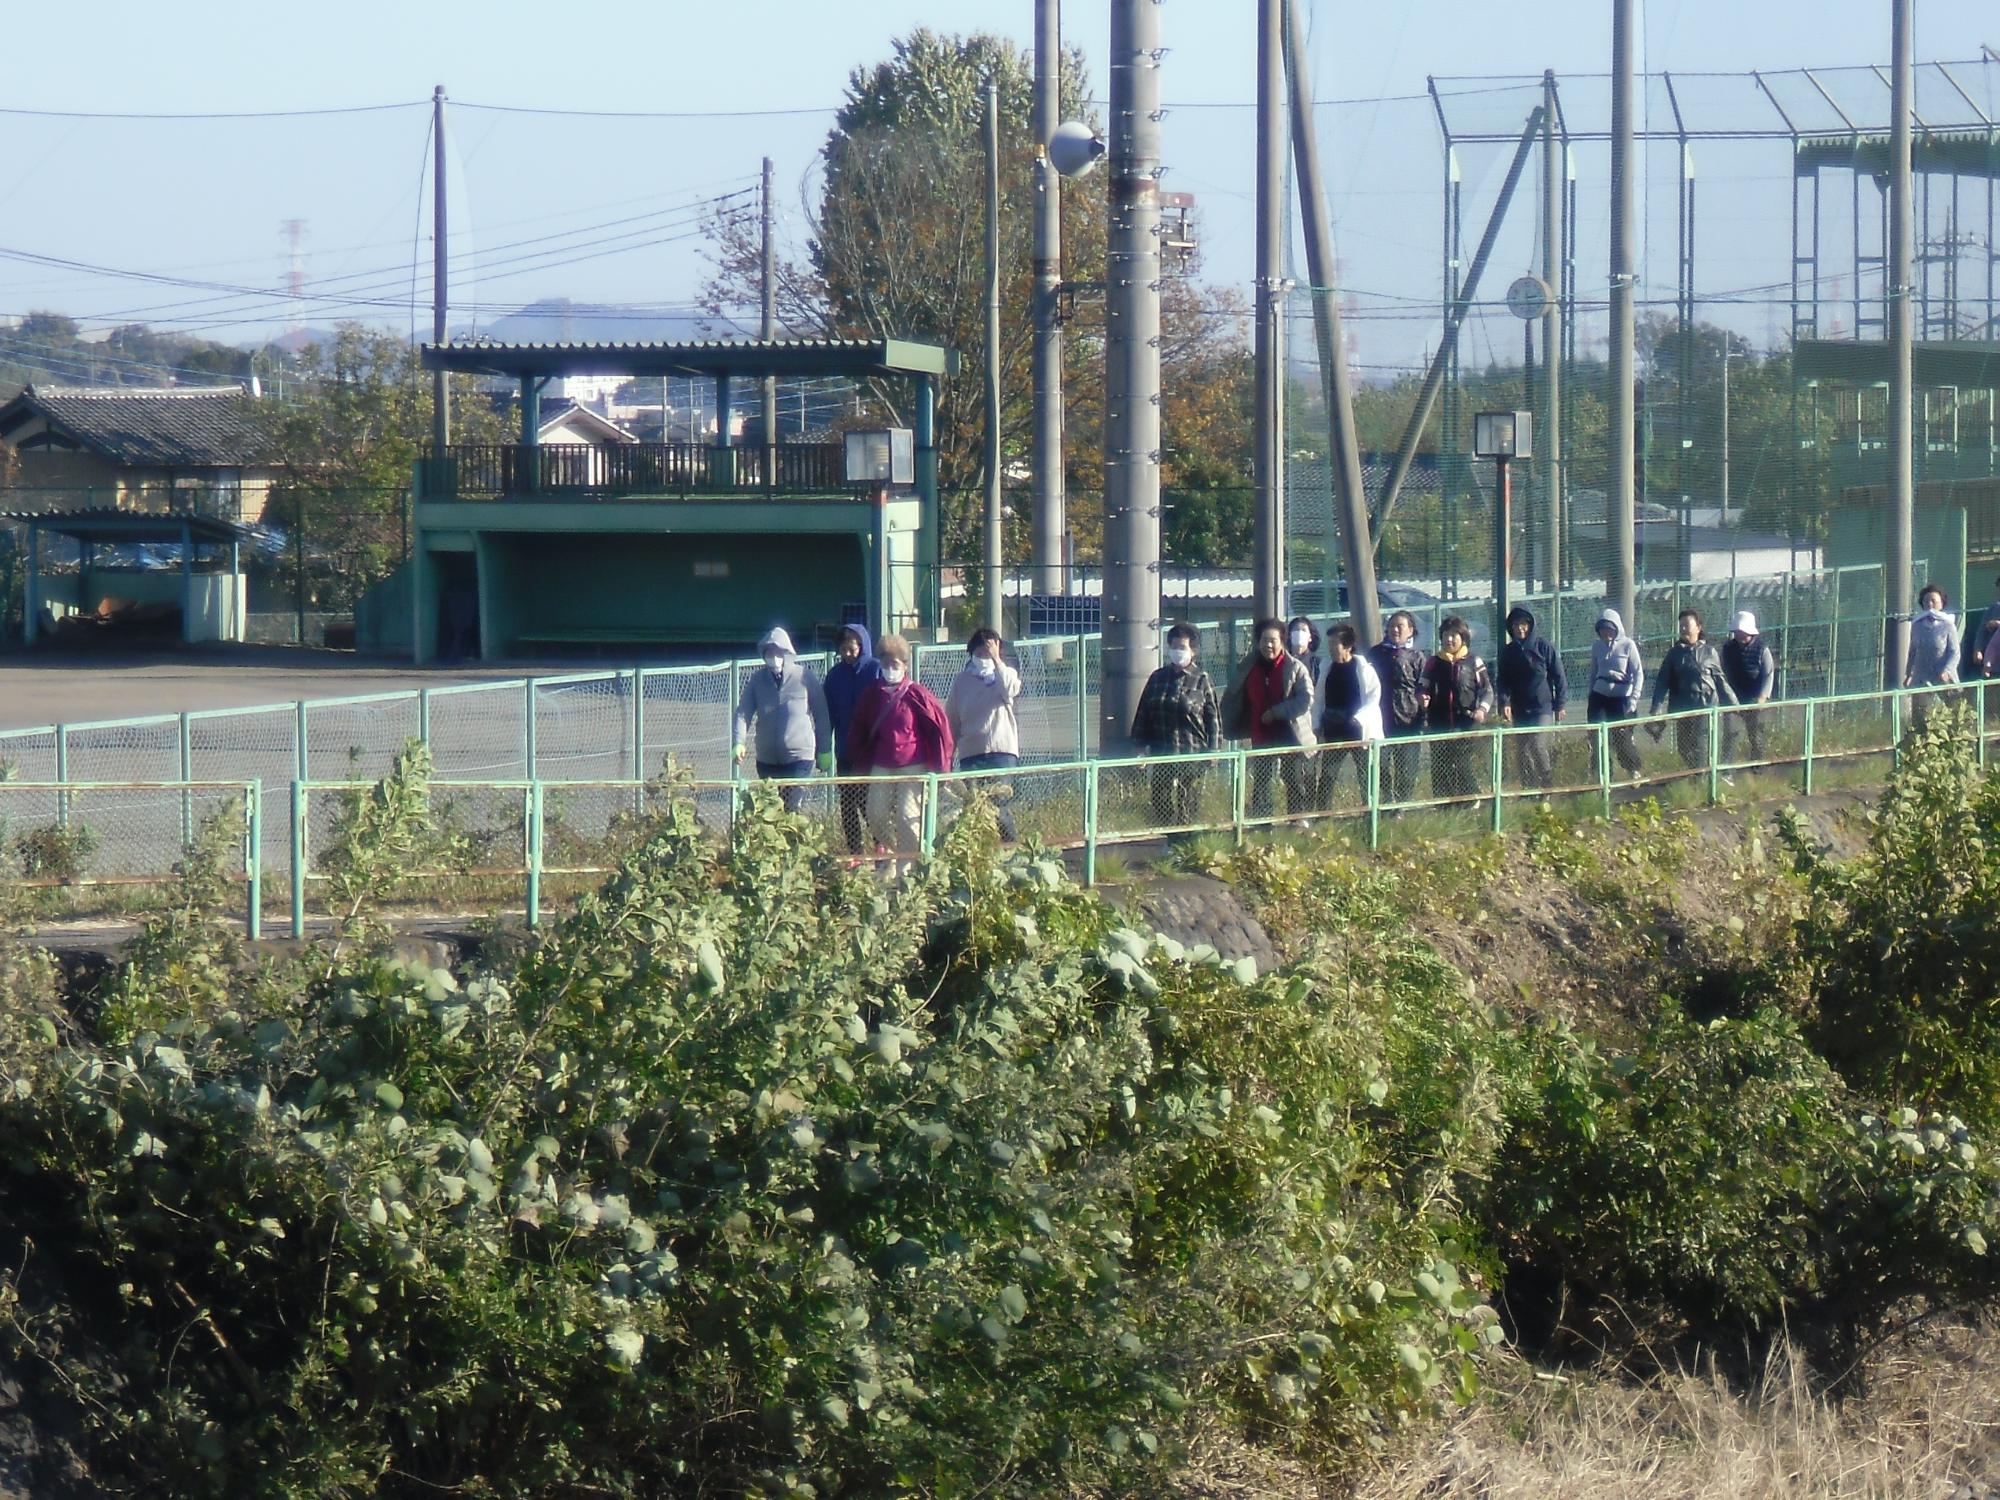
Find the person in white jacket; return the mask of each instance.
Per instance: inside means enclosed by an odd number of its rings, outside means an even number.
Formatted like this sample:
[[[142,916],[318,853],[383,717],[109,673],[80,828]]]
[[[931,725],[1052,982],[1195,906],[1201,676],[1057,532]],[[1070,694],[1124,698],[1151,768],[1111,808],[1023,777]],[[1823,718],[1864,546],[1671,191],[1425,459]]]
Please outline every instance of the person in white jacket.
[[[1623,725],[1610,731],[1611,747],[1621,767],[1634,778],[1640,773],[1642,762],[1629,721],[1635,718],[1645,675],[1637,645],[1627,633],[1618,610],[1606,606],[1596,623],[1596,640],[1593,644],[1587,710],[1588,723],[1606,722]]]
[[[1020,764],[1019,729],[1016,704],[1023,687],[1020,673],[1002,659],[1002,639],[991,628],[980,628],[969,638],[967,660],[953,681],[945,701],[946,718],[958,750],[958,769],[969,771],[1013,768]],[[1016,827],[1006,806],[997,807],[1001,836],[1009,841],[1016,837]],[[998,798],[1003,792],[997,780],[981,779],[979,789]]]
[[[1318,738],[1322,744],[1335,747],[1324,757],[1321,806],[1333,806],[1342,765],[1351,766],[1361,803],[1367,803],[1367,743],[1385,738],[1380,679],[1367,657],[1357,650],[1358,638],[1352,625],[1334,626],[1327,637],[1328,653],[1320,684]]]

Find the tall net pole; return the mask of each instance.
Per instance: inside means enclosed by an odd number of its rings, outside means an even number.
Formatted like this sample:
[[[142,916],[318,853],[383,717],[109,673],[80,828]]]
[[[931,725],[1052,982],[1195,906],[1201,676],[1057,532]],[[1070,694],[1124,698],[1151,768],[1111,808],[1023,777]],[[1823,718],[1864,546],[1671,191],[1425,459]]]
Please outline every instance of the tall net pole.
[[[1634,367],[1636,263],[1634,251],[1634,77],[1633,0],[1614,0],[1609,286],[1610,344],[1607,375],[1611,462],[1607,523],[1607,580],[1610,597],[1630,631],[1637,635],[1635,532],[1636,449]]]
[[[1157,173],[1160,167],[1159,0],[1113,0],[1110,15],[1109,223],[1107,232],[1104,493],[1106,539],[1099,732],[1100,753],[1118,754],[1130,749],[1129,731],[1140,693],[1159,660],[1160,594],[1160,297],[1162,264]]]
[[[1283,616],[1285,575],[1284,456],[1280,439],[1284,381],[1281,352],[1284,242],[1282,180],[1285,122],[1282,38],[1282,0],[1258,0],[1255,220],[1253,485],[1254,489],[1252,592],[1258,616]]]
[[[1063,436],[1063,334],[1058,316],[1062,266],[1061,179],[1046,150],[1060,120],[1060,0],[1036,0],[1033,117],[1032,130],[1036,147],[1033,234],[1034,315],[1032,452],[1034,593],[1046,596],[1064,593],[1063,563],[1066,501]]]
[[[1911,306],[1913,249],[1911,143],[1913,22],[1911,0],[1892,0],[1892,112],[1889,159],[1890,256],[1888,302],[1890,365],[1888,426],[1890,515],[1888,529],[1884,671],[1885,687],[1900,687],[1906,669],[1912,608],[1914,531],[1913,419]]]

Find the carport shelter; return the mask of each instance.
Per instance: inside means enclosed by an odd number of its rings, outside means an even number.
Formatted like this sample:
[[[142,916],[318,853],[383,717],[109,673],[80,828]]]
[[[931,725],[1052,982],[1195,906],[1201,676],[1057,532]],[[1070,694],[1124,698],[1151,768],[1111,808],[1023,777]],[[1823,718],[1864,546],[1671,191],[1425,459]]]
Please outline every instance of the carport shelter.
[[[99,596],[117,596],[138,604],[179,604],[182,642],[244,638],[244,589],[241,562],[242,543],[255,533],[240,524],[204,515],[100,509],[6,512],[0,518],[26,527],[24,638],[29,645],[36,641],[43,605],[64,604],[83,614],[93,609]],[[178,549],[179,569],[99,567],[98,546],[170,545]],[[46,575],[42,570],[42,538],[46,533],[72,538],[81,545],[81,564],[76,575]],[[227,571],[215,566],[226,548]]]
[[[507,445],[450,445],[418,463],[411,564],[370,601],[364,630],[382,650],[405,644],[418,662],[475,653],[486,659],[595,649],[745,647],[773,623],[786,623],[804,650],[855,619],[903,629],[934,625],[937,617],[936,385],[956,364],[948,348],[899,340],[781,339],[686,343],[450,343],[423,348],[426,368],[518,381],[521,440]],[[841,442],[770,444],[733,430],[732,411],[766,377],[905,382],[912,395],[914,463],[905,486],[847,481]],[[539,393],[551,378],[589,374],[711,379],[719,421],[712,443],[551,444],[540,442]],[[397,616],[409,622],[410,641],[386,622]]]

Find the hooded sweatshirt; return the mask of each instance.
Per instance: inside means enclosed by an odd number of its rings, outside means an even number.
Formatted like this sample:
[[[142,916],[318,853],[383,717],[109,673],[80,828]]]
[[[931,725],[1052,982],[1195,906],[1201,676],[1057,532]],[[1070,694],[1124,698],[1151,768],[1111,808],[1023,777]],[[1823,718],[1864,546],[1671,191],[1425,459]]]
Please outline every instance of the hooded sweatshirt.
[[[1622,619],[1616,609],[1607,607],[1601,613],[1597,623],[1600,627],[1608,623],[1614,628],[1615,638],[1607,643],[1599,634],[1592,644],[1590,693],[1624,701],[1627,708],[1635,710],[1645,681],[1645,674],[1637,645],[1626,633]]]
[[[1501,704],[1511,710],[1517,721],[1532,722],[1546,719],[1567,709],[1567,677],[1559,655],[1546,640],[1535,633],[1536,618],[1525,608],[1517,607],[1508,615],[1508,635],[1500,651],[1497,664],[1496,683]],[[1515,640],[1511,629],[1518,620],[1525,620],[1530,631],[1525,640]]]
[[[827,673],[823,691],[832,726],[837,768],[843,771],[850,769],[852,764],[849,748],[850,729],[854,710],[864,690],[881,677],[881,664],[874,658],[872,638],[866,626],[855,623],[844,628],[856,634],[860,647],[860,657],[853,663],[837,660]]]
[[[798,664],[788,633],[775,627],[759,642],[760,655],[776,648],[781,657],[777,674],[763,663],[750,673],[739,688],[734,737],[738,745],[749,743],[753,723],[755,729],[754,752],[758,764],[779,765],[812,760],[832,747],[831,730],[826,699],[817,677]]]
[[[983,676],[979,668],[986,658],[968,658],[949,688],[945,705],[946,717],[962,761],[987,754],[1019,754],[1019,737],[1015,703],[1023,689],[1019,671],[1004,662],[996,663],[992,677]]]
[[[1952,683],[1958,680],[1961,645],[1955,617],[1943,610],[1925,609],[1915,616],[1911,625],[1907,673],[1909,685],[1919,687]]]

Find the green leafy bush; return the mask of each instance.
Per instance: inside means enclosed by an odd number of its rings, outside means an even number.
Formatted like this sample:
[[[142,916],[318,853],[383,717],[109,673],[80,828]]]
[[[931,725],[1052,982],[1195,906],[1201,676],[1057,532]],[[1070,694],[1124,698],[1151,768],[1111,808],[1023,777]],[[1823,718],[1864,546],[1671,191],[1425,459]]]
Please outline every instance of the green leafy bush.
[[[1422,951],[1321,953],[1299,974],[1269,975],[1127,929],[1044,858],[998,859],[977,815],[960,820],[937,861],[894,885],[844,871],[764,787],[722,858],[706,845],[687,799],[670,797],[639,851],[526,956],[464,980],[349,945],[283,971],[298,987],[240,979],[227,998],[156,984],[92,1041],[0,1010],[0,1295],[11,1362],[75,1405],[105,1482],[144,1493],[322,1495],[449,1489],[488,1494],[1043,1492],[1073,1480],[1146,1490],[1196,1405],[1327,1444],[1365,1436],[1476,1384],[1476,1356],[1499,1337],[1457,1204],[1490,1157],[1501,1119],[1490,1021]],[[344,846],[355,879],[416,837],[410,790],[379,795]]]
[[[1872,813],[1867,849],[1853,860],[1836,860],[1816,844],[1796,816],[1782,821],[1779,833],[1804,881],[1804,895],[1788,946],[1773,957],[1769,977],[1806,1019],[1811,1041],[1857,1089],[1892,1105],[1958,1114],[1988,1130],[2000,1128],[2000,898],[2000,779],[1978,774],[1966,708],[1940,707],[1911,732],[1881,805]]]

